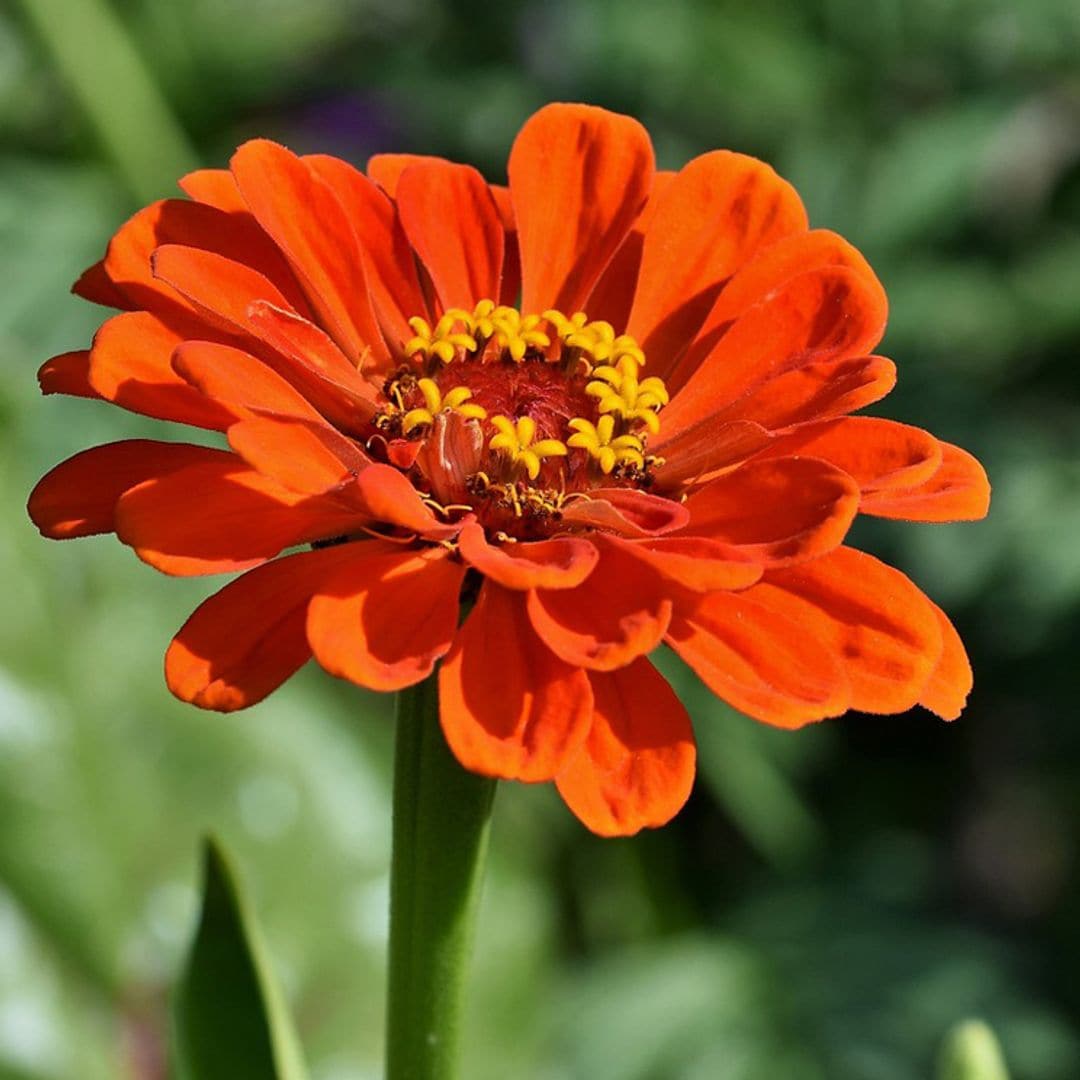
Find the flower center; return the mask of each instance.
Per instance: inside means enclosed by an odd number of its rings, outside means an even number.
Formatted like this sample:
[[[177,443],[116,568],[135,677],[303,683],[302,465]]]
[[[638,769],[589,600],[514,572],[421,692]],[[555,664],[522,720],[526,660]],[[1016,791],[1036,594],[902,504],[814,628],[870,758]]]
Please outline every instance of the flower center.
[[[450,309],[432,326],[420,316],[408,320],[416,336],[402,344],[407,361],[384,383],[385,404],[374,422],[393,463],[418,471],[417,482],[440,511],[473,510],[488,530],[521,539],[551,533],[567,500],[587,497],[591,488],[619,486],[649,487],[656,459],[647,453],[647,441],[660,430],[659,414],[669,397],[660,377],[640,375],[646,357],[631,335],[617,335],[611,325],[578,312],[569,316],[553,310],[527,315],[485,299],[472,312]]]

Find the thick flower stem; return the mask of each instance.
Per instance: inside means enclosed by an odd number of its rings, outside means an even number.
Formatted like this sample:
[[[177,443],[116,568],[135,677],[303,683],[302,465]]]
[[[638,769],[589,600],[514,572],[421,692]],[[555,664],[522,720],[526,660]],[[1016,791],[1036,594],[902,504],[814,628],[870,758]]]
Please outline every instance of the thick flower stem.
[[[436,676],[399,694],[398,704],[393,803],[393,850],[391,878],[386,1080],[451,1080],[457,1075],[463,994],[473,926],[486,854],[495,781],[466,771],[451,754],[439,726]]]

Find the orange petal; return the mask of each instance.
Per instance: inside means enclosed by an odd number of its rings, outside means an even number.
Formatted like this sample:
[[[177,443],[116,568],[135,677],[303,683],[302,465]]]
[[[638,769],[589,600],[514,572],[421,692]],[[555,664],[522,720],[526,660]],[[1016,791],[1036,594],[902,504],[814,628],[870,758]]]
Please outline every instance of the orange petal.
[[[614,544],[602,543],[598,564],[584,583],[574,589],[533,591],[528,594],[527,610],[534,629],[553,652],[568,663],[594,670],[610,671],[650,652],[662,639],[671,617],[672,606],[659,575],[648,565]]]
[[[448,558],[445,549],[433,549],[424,554],[400,550],[349,564],[320,586],[308,609],[307,636],[316,659],[329,673],[373,690],[395,691],[424,680],[449,649],[458,624],[459,594],[465,571],[464,565]]]
[[[657,170],[654,174],[652,187],[647,201],[630,231],[602,273],[587,302],[587,311],[591,319],[606,320],[616,327],[626,327],[639,277],[645,234],[667,187],[677,174],[673,171]]]
[[[406,320],[413,316],[427,317],[428,312],[416,269],[415,259],[394,204],[375,183],[346,162],[328,155],[310,155],[303,159],[332,189],[347,215],[359,242],[364,259],[365,275],[380,323],[392,347],[411,339],[413,333]]]
[[[187,174],[178,181],[178,185],[190,198],[227,212],[250,213],[241,195],[231,172],[226,169],[200,169]]]
[[[805,273],[785,283],[779,290],[741,315],[674,396],[665,411],[663,426],[668,437],[716,414],[756,386],[806,364],[867,354],[881,337],[887,316],[883,293],[863,276],[844,268],[829,267]]]
[[[205,204],[178,199],[158,201],[141,210],[119,229],[110,242],[104,261],[104,268],[112,282],[137,306],[159,314],[164,318],[189,309],[182,297],[151,272],[152,254],[159,247],[173,244],[214,253],[223,258],[243,264],[273,283],[274,287],[301,311],[308,312],[304,298],[288,265],[272,241],[247,213],[230,214]]]
[[[102,396],[94,389],[89,380],[90,350],[77,350],[57,355],[46,361],[38,371],[38,381],[41,392],[46,395],[56,393],[93,399],[97,399]]]
[[[752,421],[769,429],[778,429],[799,423],[845,415],[885,397],[896,385],[896,367],[892,361],[880,356],[869,356],[812,363],[784,372],[760,384],[715,414],[713,422],[741,420]]]
[[[907,489],[880,491],[866,497],[861,508],[864,513],[882,517],[917,521],[936,522],[979,520],[986,516],[989,508],[990,486],[986,473],[981,464],[970,453],[949,443],[941,442],[942,465],[930,478],[918,486]]]
[[[313,421],[291,418],[253,417],[234,424],[228,430],[229,444],[249,465],[292,491],[309,494],[321,494],[336,488],[371,463],[356,445],[319,419]]]
[[[239,189],[256,220],[284,253],[321,323],[349,359],[358,364],[368,352],[381,362],[390,357],[377,323],[363,269],[363,259],[348,218],[329,186],[295,155],[278,144],[259,139],[242,144],[231,160],[231,169]]]
[[[876,417],[845,417],[801,425],[779,435],[758,460],[797,455],[825,460],[847,473],[856,481],[864,494],[914,486],[932,477],[941,464],[942,452],[939,442],[925,430]]]
[[[116,528],[119,538],[134,549],[140,558],[163,572],[176,575],[198,575],[247,569],[279,554],[287,546],[350,534],[364,521],[355,510],[329,498],[311,498],[290,491],[252,469],[231,453],[207,450],[205,462],[154,478],[129,490],[117,503]]]
[[[826,230],[814,230],[789,235],[762,249],[734,275],[723,288],[682,357],[675,364],[665,363],[657,373],[666,378],[670,388],[683,385],[736,319],[796,277],[809,272],[830,267],[848,268],[861,277],[883,307],[886,303],[883,288],[865,259],[853,246],[838,235]]]
[[[628,836],[645,828],[662,826],[674,817],[689,797],[695,774],[696,750],[689,716],[677,696],[648,660],[640,659],[628,666],[612,673],[594,673],[590,676],[594,697],[593,719],[588,738],[555,779],[560,794],[573,813],[593,832],[603,836]]]
[[[755,588],[739,593],[714,592],[689,610],[680,609],[673,619],[666,641],[716,695],[751,717],[780,727],[793,728],[847,711],[850,700],[846,675],[831,651],[797,623],[756,600]]]
[[[664,534],[684,527],[690,519],[683,505],[672,500],[627,488],[595,489],[589,493],[590,498],[573,501],[561,511],[564,523],[593,527],[616,533],[623,536],[638,538]]]
[[[564,537],[544,541],[515,543],[497,546],[488,543],[483,529],[475,522],[464,525],[458,537],[460,553],[467,563],[486,576],[508,589],[525,590],[536,588],[545,589],[567,589],[576,587],[586,579],[596,565],[599,555],[595,546],[584,538]]]
[[[98,395],[136,413],[212,430],[222,430],[235,419],[234,414],[222,405],[207,398],[183,379],[172,367],[171,358],[182,337],[149,313],[140,311],[121,314],[110,319],[97,331],[90,353],[88,378],[91,386]]]
[[[692,519],[686,531],[735,546],[739,553],[768,565],[785,565],[821,556],[841,543],[859,508],[859,489],[857,483],[845,473],[823,461],[794,457],[750,462],[714,480],[690,496],[686,505]]]
[[[87,268],[71,288],[73,294],[94,303],[122,310],[130,310],[133,306],[131,300],[116,286],[107,273],[103,259]]]
[[[443,308],[459,307],[470,311],[480,299],[499,297],[504,247],[504,232],[499,213],[487,184],[478,171],[468,166],[441,162],[426,162],[412,165],[401,174],[397,189],[397,205],[406,234],[429,273]]]
[[[127,440],[88,449],[57,465],[38,482],[29,498],[28,513],[44,536],[58,539],[112,532],[115,528],[114,513],[117,501],[127,490],[151,478],[172,473],[208,459],[215,460],[217,452],[202,447],[145,440]]]
[[[542,644],[528,623],[521,594],[501,588],[489,581],[484,584],[477,602],[442,665],[439,677],[440,716],[443,732],[452,751],[465,768],[487,775],[530,782],[549,780],[557,775],[587,736],[592,716],[592,694],[586,673],[561,661]]]
[[[447,160],[436,156],[401,153],[386,153],[372,156],[369,160],[366,172],[369,178],[383,188],[390,198],[396,198],[397,187],[401,174],[410,166],[421,163],[442,163]]]
[[[736,420],[719,423],[713,420],[707,420],[681,430],[666,442],[661,442],[664,432],[650,449],[665,460],[656,468],[653,475],[659,490],[675,491],[686,485],[698,485],[710,479],[718,472],[737,464],[758,453],[772,440],[771,434],[760,425],[752,422]]]
[[[176,244],[158,246],[150,260],[154,278],[172,287],[200,315],[213,327],[226,334],[249,333],[248,308],[258,299],[284,309],[294,310],[284,296],[269,279],[251,267],[213,252]]]
[[[634,119],[590,106],[552,103],[533,115],[518,134],[509,158],[509,179],[518,231],[523,283],[522,310],[539,312],[551,307],[570,313],[583,305],[603,270],[625,238],[648,198],[654,166],[652,147],[646,130]]]
[[[432,540],[446,539],[455,536],[461,528],[461,524],[446,524],[440,521],[422,501],[419,494],[406,477],[396,469],[388,465],[376,464],[363,469],[350,484],[340,490],[340,498],[374,521],[386,523],[411,531]]]
[[[237,417],[272,414],[321,421],[320,415],[301,394],[264,362],[244,351],[230,346],[200,341],[184,341],[175,350],[171,359],[174,370],[205,396],[223,405]]]
[[[669,359],[678,356],[697,333],[725,282],[757,252],[785,236],[807,230],[807,215],[795,190],[768,166],[752,157],[719,149],[702,155],[686,165],[666,189],[644,239],[641,268],[627,329],[662,372],[668,370]]]
[[[264,354],[265,361],[299,390],[320,412],[343,430],[358,431],[364,427],[375,411],[372,386],[360,375],[324,331],[285,306],[285,301],[265,278],[241,265],[206,252],[172,246],[159,249],[154,256],[155,273],[172,284],[225,333],[241,335],[270,346],[273,352]]]
[[[945,720],[955,720],[961,714],[973,685],[973,673],[962,640],[946,614],[933,601],[928,601],[933,609],[941,629],[943,646],[941,657],[922,693],[918,703]]]
[[[607,544],[617,544],[623,551],[643,561],[665,580],[694,592],[708,592],[746,588],[759,580],[763,572],[762,567],[755,562],[734,559],[731,546],[701,537],[665,537],[657,539],[626,541],[609,538]]]
[[[274,351],[266,356],[267,362],[335,426],[347,433],[358,434],[364,431],[375,413],[375,387],[357,372],[325,333],[312,323],[272,304],[256,301],[247,308],[246,317],[250,332]]]
[[[508,187],[491,184],[489,188],[498,210],[503,227],[505,241],[502,268],[502,280],[500,292],[499,303],[506,306],[517,307],[521,286],[521,269],[516,220],[514,216],[512,200]]]
[[[382,549],[380,544],[354,543],[288,556],[248,572],[203,602],[193,613],[170,644],[165,657],[165,674],[168,687],[178,698],[207,709],[226,712],[248,707],[266,697],[300,668],[312,655],[304,632],[308,602],[319,585],[343,565],[364,560],[365,548]]]
[[[814,561],[787,569],[768,572],[762,582],[745,593],[800,624],[803,634],[830,648],[847,673],[852,692],[851,707],[868,713],[901,713],[918,702],[943,653],[942,631],[931,602],[899,571],[860,551],[844,547]]]

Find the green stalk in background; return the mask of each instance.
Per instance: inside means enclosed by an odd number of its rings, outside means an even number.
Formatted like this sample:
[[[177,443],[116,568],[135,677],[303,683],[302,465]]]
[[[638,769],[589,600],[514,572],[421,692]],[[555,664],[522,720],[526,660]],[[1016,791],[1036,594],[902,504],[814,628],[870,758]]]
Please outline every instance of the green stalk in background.
[[[463,770],[448,748],[439,725],[437,678],[434,674],[424,682],[399,694],[394,777],[386,1068],[386,1080],[448,1080],[457,1075],[464,981],[488,840],[495,781]]]
[[[177,178],[199,165],[196,154],[118,17],[106,0],[17,0],[100,140],[105,151],[138,203],[148,203],[171,192]]]

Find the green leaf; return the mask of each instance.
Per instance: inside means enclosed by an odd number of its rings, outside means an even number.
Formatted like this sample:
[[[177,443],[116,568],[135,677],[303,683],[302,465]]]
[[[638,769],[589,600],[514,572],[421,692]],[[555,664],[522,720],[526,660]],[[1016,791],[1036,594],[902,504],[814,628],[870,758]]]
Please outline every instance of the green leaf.
[[[1009,1075],[998,1040],[989,1026],[981,1020],[965,1020],[954,1026],[947,1037],[942,1052],[939,1067],[939,1080],[1009,1080]]]
[[[282,993],[272,973],[262,937],[221,845],[210,837],[204,850],[205,876],[202,913],[186,967],[173,1002],[173,1069],[176,1080],[307,1080],[307,1072]]]

